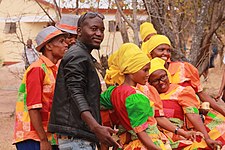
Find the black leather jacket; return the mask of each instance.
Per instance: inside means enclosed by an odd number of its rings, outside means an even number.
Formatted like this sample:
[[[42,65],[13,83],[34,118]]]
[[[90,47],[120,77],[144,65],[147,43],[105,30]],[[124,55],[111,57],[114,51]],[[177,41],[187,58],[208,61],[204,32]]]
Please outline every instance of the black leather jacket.
[[[50,132],[62,134],[84,139],[94,142],[98,142],[98,140],[95,135],[95,134],[91,132],[89,128],[86,124],[81,118],[80,114],[84,111],[90,111],[93,116],[99,124],[101,123],[100,112],[100,102],[99,102],[101,90],[100,83],[98,76],[93,63],[93,57],[89,54],[87,49],[85,45],[78,41],[75,45],[71,46],[61,61],[58,72],[54,96],[48,130]]]

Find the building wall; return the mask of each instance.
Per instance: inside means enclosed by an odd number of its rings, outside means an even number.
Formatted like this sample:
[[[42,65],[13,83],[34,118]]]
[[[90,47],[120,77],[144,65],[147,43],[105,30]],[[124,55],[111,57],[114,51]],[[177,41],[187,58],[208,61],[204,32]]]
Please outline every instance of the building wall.
[[[0,38],[0,59],[4,61],[5,62],[15,62],[22,61],[22,55],[24,47],[23,42],[27,43],[26,42],[29,37],[33,40],[34,40],[37,34],[43,27],[47,25],[48,19],[42,19],[43,16],[43,18],[47,18],[44,12],[43,11],[34,0],[2,0],[0,4]],[[6,22],[16,22],[17,29],[16,30],[16,34],[14,33],[9,34],[11,33],[6,34],[4,31]],[[51,16],[55,16],[55,13],[53,9],[47,6],[44,6],[51,15]],[[38,22],[38,19],[40,19],[40,22]],[[34,21],[31,20],[33,19]],[[19,21],[20,23],[17,22]]]
[[[24,45],[20,42],[22,41],[26,43],[26,39],[30,38],[34,41],[35,38],[39,31],[50,21],[43,11],[34,0],[2,0],[0,4],[0,59],[6,62],[15,62],[22,61],[22,56]],[[105,37],[103,42],[102,42],[100,51],[94,51],[92,53],[98,61],[99,55],[108,55],[119,48],[122,43],[122,40],[120,32],[108,32],[109,20],[115,20],[115,14],[104,14],[105,16],[104,25],[105,23]],[[5,23],[11,21],[17,22],[17,34],[5,34],[4,31]],[[53,8],[47,5],[42,5],[49,13],[54,20],[56,15]],[[133,32],[128,28],[128,34],[132,42],[133,36]],[[19,26],[18,21],[21,21]],[[33,41],[34,45],[37,44]]]

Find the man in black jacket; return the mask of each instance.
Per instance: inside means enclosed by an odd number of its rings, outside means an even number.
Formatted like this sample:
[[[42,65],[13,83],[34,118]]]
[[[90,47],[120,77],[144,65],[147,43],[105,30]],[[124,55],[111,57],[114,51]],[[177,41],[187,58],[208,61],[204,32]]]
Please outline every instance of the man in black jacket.
[[[104,30],[105,30],[103,22],[104,16],[98,13],[91,12],[87,12],[79,18],[77,31],[78,37],[76,44],[71,46],[61,61],[58,72],[53,103],[48,130],[58,134],[59,142],[59,148],[61,149],[65,148],[72,149],[95,149],[97,141],[111,146],[114,145],[114,146],[119,145],[113,139],[110,134],[114,133],[117,131],[107,127],[101,126],[100,109],[100,105],[99,103],[101,90],[100,83],[93,61],[94,58],[90,54],[93,49],[99,49],[104,37]]]

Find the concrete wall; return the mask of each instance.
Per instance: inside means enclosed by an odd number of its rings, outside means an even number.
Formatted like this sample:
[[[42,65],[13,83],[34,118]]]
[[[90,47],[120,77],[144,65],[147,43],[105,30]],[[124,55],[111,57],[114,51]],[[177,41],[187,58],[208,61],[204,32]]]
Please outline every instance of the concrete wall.
[[[38,33],[50,20],[47,16],[34,0],[2,0],[0,3],[0,59],[6,62],[15,62],[22,61],[22,55],[24,46],[21,42],[21,40],[26,43],[27,39],[30,38],[34,41],[35,38]],[[120,32],[108,32],[109,20],[115,20],[115,14],[104,14],[105,16],[104,25],[105,23],[105,37],[103,42],[101,45],[101,49],[98,54],[98,51],[93,51],[94,57],[98,59],[98,55],[108,55],[119,48],[122,43],[122,40]],[[4,32],[5,22],[16,22],[17,28],[16,34],[5,34]],[[53,8],[48,5],[42,5],[49,13],[54,20],[56,15]],[[133,37],[133,33],[128,27],[128,34],[132,42]],[[33,42],[35,45],[37,43]],[[19,25],[18,20],[20,23]]]

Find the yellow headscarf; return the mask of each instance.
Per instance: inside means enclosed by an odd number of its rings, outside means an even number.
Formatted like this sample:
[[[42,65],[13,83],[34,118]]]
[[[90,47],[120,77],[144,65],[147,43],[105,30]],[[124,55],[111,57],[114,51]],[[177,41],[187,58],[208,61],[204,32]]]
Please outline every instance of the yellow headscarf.
[[[119,84],[119,85],[123,83],[125,78],[124,74],[128,74],[137,72],[138,71],[143,67],[150,62],[149,58],[140,50],[138,46],[132,43],[125,43],[114,53],[109,57],[108,62],[109,68],[110,69],[106,70],[105,82],[108,84],[115,84],[115,83]]]
[[[152,59],[150,54],[152,50],[153,50],[157,47],[162,44],[166,44],[170,46],[171,46],[171,42],[170,41],[166,36],[157,34],[157,35],[152,36],[149,40],[143,43],[141,49],[142,47],[142,51],[151,59]]]
[[[150,34],[154,34],[153,33],[157,34],[157,32],[154,27],[152,23],[148,22],[145,22],[141,24],[140,27],[140,33],[142,41]]]
[[[162,59],[157,57],[155,58],[153,58],[150,62],[150,66],[149,75],[150,75],[154,72],[158,70],[165,70],[168,76],[170,82],[171,80],[171,75],[168,70],[164,67],[165,63],[166,62]]]

